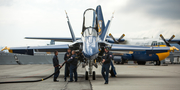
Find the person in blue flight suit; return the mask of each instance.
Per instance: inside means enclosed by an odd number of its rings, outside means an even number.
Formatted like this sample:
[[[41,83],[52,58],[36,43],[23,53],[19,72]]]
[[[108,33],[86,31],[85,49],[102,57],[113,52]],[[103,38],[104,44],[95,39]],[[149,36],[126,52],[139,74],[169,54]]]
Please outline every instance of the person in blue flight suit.
[[[105,81],[104,85],[105,84],[108,84],[109,73],[109,69],[112,57],[112,53],[109,52],[109,47],[105,47],[105,54],[104,52],[102,59],[103,57],[102,64],[103,62],[101,73]]]
[[[58,58],[57,54],[58,56],[58,51],[54,51],[54,55],[55,54],[53,58],[53,63],[55,75],[54,73],[54,82],[59,82],[57,79],[59,75],[60,71],[59,70],[59,65],[60,67]]]
[[[66,80],[69,75],[70,69],[70,65],[71,64],[67,63],[65,65],[65,74],[64,72],[65,76],[64,74],[64,79],[66,82]],[[71,56],[71,49],[69,48],[65,54],[64,56],[64,60],[67,61]]]
[[[74,74],[75,82],[77,82],[77,67],[78,59],[77,54],[76,56],[74,49],[72,52],[72,55],[70,59],[69,58],[67,62],[71,63],[70,64],[70,80],[67,82],[73,82],[73,72]]]

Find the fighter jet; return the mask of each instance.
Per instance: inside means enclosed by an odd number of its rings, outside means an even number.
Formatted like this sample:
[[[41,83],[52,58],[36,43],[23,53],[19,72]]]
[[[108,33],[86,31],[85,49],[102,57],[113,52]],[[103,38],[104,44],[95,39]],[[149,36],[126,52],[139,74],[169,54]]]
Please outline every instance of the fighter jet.
[[[121,34],[123,35],[119,37],[121,38],[114,38],[112,34],[107,35],[108,31],[105,29],[108,24],[105,27],[105,23],[104,21],[101,5],[97,6],[96,11],[97,16],[97,20],[98,26],[97,24],[98,30],[98,35],[101,41],[102,40],[103,40],[102,36],[103,37],[106,35],[105,41],[112,44],[132,45],[141,46],[156,47],[171,47],[169,43],[173,41],[172,39],[176,36],[173,35],[167,42],[161,34],[161,36],[162,40],[156,39],[149,39],[145,38],[141,39],[124,39],[122,38],[126,35],[125,34]],[[127,61],[135,61],[139,64],[137,65],[145,65],[147,61],[155,62],[155,65],[159,65],[161,64],[160,61],[165,60],[163,59],[169,55],[169,53],[168,51],[163,53],[158,52],[154,53],[150,53],[146,51],[126,51],[127,52],[123,51],[116,53],[117,52],[112,53],[114,54],[113,59],[115,63],[119,64],[123,64]],[[55,41],[68,42],[73,42],[75,39],[71,38],[65,38],[59,37],[61,38],[43,37],[25,37],[25,39],[36,39],[47,40],[51,40],[50,44],[53,45],[55,44]],[[74,38],[74,36],[70,22],[68,16],[67,16],[68,22],[67,20],[70,30],[71,34]],[[76,41],[77,40],[81,40],[82,39],[78,37],[78,39],[76,36]],[[102,52],[98,55],[102,55],[103,52]],[[67,15],[67,13],[65,14]],[[161,57],[163,58],[160,58]]]
[[[100,25],[105,22],[100,21],[102,16],[103,15],[97,15],[101,13],[96,12],[102,7],[100,5],[98,5],[95,11],[93,8],[86,9],[83,14],[83,21],[82,25],[81,38],[76,38],[70,23],[68,15],[66,14],[68,25],[71,33],[72,39],[71,37],[72,43],[68,44],[57,45],[41,46],[37,46],[17,47],[7,47],[2,50],[6,49],[9,50],[10,53],[17,53],[21,54],[34,55],[34,52],[52,52],[56,50],[59,52],[64,52],[69,48],[71,48],[73,50],[82,50],[83,55],[84,57],[87,61],[85,65],[89,68],[88,69],[85,73],[86,78],[90,75],[94,76],[95,78],[95,74],[92,67],[96,65],[96,62],[101,62],[101,58],[104,52],[104,47],[109,47],[111,52],[126,51],[142,51],[147,53],[147,55],[151,55],[152,57],[164,59],[165,58],[169,55],[167,54],[162,54],[164,55],[163,57],[160,55],[155,53],[168,53],[176,49],[175,47],[155,47],[135,46],[127,45],[113,44],[106,41],[105,41],[107,37],[108,32],[113,16],[112,17],[107,23],[105,27],[100,29],[104,29],[102,33],[99,28],[103,25]],[[67,40],[62,38],[61,40],[63,41]]]

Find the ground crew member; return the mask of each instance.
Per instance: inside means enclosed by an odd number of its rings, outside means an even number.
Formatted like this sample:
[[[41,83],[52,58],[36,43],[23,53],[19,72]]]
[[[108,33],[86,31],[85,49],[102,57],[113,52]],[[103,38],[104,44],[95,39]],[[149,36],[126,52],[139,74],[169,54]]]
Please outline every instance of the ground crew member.
[[[66,82],[66,79],[69,75],[70,69],[70,65],[71,64],[67,63],[66,62],[65,67],[64,79]],[[71,56],[71,49],[69,48],[64,56],[64,60],[67,61]]]
[[[109,70],[110,65],[112,57],[112,53],[109,52],[109,48],[107,47],[105,47],[105,53],[104,53],[102,58],[103,58],[102,64],[103,63],[101,72],[103,77],[105,81],[104,85],[105,84],[108,84]]]
[[[55,74],[54,75],[54,82],[59,82],[57,79],[59,75],[60,71],[59,70],[59,62],[58,58],[57,54],[58,56],[58,51],[54,51],[54,55],[55,54],[53,58],[53,64],[55,72],[54,70]]]
[[[81,61],[79,62],[84,62],[84,57],[82,53],[82,49],[80,49],[78,55],[77,53],[78,59],[79,60]]]
[[[74,74],[75,82],[77,82],[77,67],[78,59],[77,54],[76,56],[74,49],[72,52],[72,55],[70,59],[69,58],[67,62],[71,63],[70,64],[70,81],[67,82],[73,82],[73,72]]]
[[[116,77],[116,73],[117,74],[114,66],[111,60],[110,67],[111,65],[111,70],[110,71],[111,77]]]

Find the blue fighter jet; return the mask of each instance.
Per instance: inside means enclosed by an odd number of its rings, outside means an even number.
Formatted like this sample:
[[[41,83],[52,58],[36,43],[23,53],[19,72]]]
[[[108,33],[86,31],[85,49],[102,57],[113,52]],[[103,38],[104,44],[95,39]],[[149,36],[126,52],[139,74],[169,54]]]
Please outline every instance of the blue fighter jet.
[[[83,14],[83,19],[82,30],[81,34],[82,34],[81,38],[76,38],[70,23],[68,16],[66,12],[67,17],[67,21],[71,34],[72,38],[58,38],[58,40],[63,41],[71,41],[73,42],[69,44],[57,45],[41,46],[37,46],[17,47],[6,47],[2,50],[8,49],[10,53],[17,53],[21,54],[34,55],[34,52],[53,52],[56,50],[59,52],[66,52],[68,48],[71,48],[73,50],[82,50],[83,55],[86,60],[86,66],[89,67],[85,74],[86,78],[90,75],[94,75],[92,76],[95,77],[95,74],[93,70],[93,66],[97,67],[96,64],[97,62],[101,62],[101,58],[104,52],[104,47],[109,47],[111,52],[124,51],[143,51],[150,55],[154,55],[153,57],[164,59],[170,54],[165,54],[177,49],[174,47],[153,47],[135,46],[127,45],[113,44],[106,41],[105,41],[107,37],[108,32],[112,19],[107,21],[106,27],[103,23],[102,17],[103,16],[98,14],[103,14],[98,12],[98,9],[101,10],[101,6],[97,6],[96,10],[95,10],[91,8],[85,10]],[[155,53],[163,53],[162,55]],[[103,32],[100,31],[102,30]]]

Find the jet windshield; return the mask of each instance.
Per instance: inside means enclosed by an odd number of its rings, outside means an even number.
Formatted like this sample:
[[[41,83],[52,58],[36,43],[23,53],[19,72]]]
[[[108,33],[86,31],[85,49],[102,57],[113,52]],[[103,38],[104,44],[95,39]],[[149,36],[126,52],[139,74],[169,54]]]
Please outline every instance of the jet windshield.
[[[91,27],[93,27],[94,29],[96,21],[95,16],[95,11],[93,10],[87,10],[84,15],[85,19],[85,24],[84,25],[86,28]]]
[[[84,36],[97,36],[97,31],[95,29],[89,28],[84,31]]]

